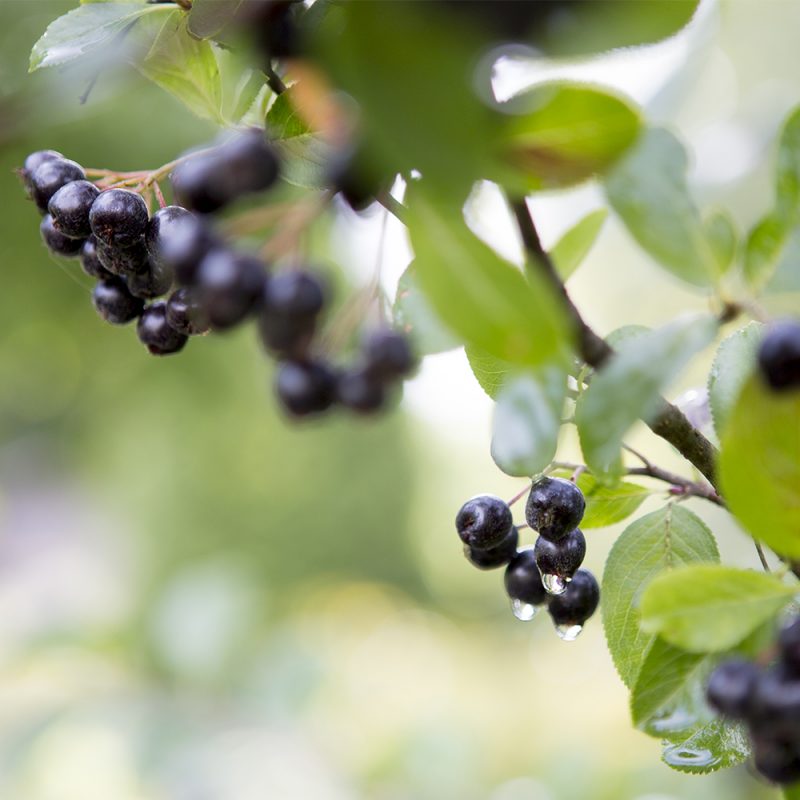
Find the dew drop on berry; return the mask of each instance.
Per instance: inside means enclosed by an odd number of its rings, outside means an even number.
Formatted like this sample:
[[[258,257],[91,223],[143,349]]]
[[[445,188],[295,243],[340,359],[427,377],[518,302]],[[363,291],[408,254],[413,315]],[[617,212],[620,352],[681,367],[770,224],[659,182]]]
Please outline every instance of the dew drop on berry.
[[[555,630],[560,639],[567,642],[575,641],[578,637],[583,629],[583,625],[573,624],[555,624]]]
[[[539,607],[515,598],[511,598],[511,606],[512,612],[517,619],[523,621],[529,621],[533,619],[539,611]]]
[[[570,579],[562,577],[558,575],[544,573],[541,577],[543,585],[548,594],[555,595],[562,595],[566,590]]]

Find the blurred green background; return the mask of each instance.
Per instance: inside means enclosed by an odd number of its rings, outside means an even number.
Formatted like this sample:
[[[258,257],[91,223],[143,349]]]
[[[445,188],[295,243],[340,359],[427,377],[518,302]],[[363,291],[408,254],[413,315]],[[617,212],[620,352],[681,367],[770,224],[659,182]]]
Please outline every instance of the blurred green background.
[[[80,70],[26,75],[28,50],[51,20],[74,4],[47,0],[0,0],[0,707],[0,797],[4,800],[348,800],[352,798],[443,800],[647,800],[773,797],[775,793],[737,769],[702,779],[681,775],[660,764],[658,743],[630,729],[625,691],[606,652],[599,615],[573,645],[558,641],[545,618],[521,624],[507,610],[500,573],[477,573],[462,558],[451,520],[465,498],[484,491],[510,496],[522,487],[497,471],[488,454],[488,406],[460,355],[436,356],[411,386],[399,410],[375,422],[332,421],[291,427],[284,424],[269,394],[269,371],[251,330],[193,341],[178,358],[147,357],[131,329],[103,325],[89,303],[90,283],[76,264],[54,261],[39,243],[37,215],[11,172],[31,150],[52,147],[87,166],[135,169],[158,166],[215,133],[130,71],[107,69],[85,107],[77,103],[87,77]],[[785,112],[800,99],[799,4],[792,1],[705,3],[702,22],[679,42],[648,48],[635,69],[617,57],[576,65],[580,75],[599,81],[618,79],[655,120],[667,120],[694,148],[694,183],[704,203],[724,202],[742,223],[751,223],[769,204],[770,142]],[[704,309],[705,301],[662,276],[613,221],[570,287],[589,320],[604,332],[625,323],[658,324],[684,309]],[[598,198],[591,188],[537,200],[550,239]],[[714,528],[727,560],[752,565],[752,547],[715,510],[694,506]],[[347,267],[340,226],[376,226],[345,217],[331,238],[316,236],[317,258]],[[588,564],[598,575],[618,529],[591,531]],[[634,441],[667,466],[684,469],[664,444],[639,430]],[[699,363],[676,393],[703,380]],[[563,456],[576,455],[567,436]]]

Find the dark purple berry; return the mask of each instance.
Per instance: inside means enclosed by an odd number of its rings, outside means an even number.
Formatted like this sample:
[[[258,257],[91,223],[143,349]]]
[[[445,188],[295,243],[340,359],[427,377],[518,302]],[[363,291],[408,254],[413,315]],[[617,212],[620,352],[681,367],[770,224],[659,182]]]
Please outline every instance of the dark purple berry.
[[[137,325],[137,334],[140,340],[153,355],[168,355],[182,350],[187,341],[187,336],[178,332],[168,324],[166,316],[166,304],[163,300],[147,306],[139,318]]]
[[[800,741],[800,678],[795,677],[783,664],[779,664],[760,673],[756,682],[752,696],[748,715],[748,719],[754,731],[763,731],[791,735]]]
[[[40,226],[40,232],[43,241],[50,251],[56,255],[70,258],[79,256],[84,244],[84,240],[70,238],[55,229],[51,215],[47,214],[42,219]]]
[[[262,263],[254,257],[237,253],[226,249],[218,249],[210,252],[202,261],[196,274],[196,284],[199,301],[207,313],[211,327],[220,330],[227,329],[239,323],[256,310],[261,300],[264,282],[266,278]]]
[[[334,158],[329,169],[328,180],[340,197],[356,212],[362,212],[371,206],[381,192],[388,189],[390,182],[373,168],[367,164],[362,152],[358,151],[338,155]]]
[[[543,537],[552,541],[557,541],[564,537],[578,526],[583,516],[585,508],[585,500],[579,488],[573,482],[560,478],[543,477],[533,484],[526,504],[525,515],[529,526]]]
[[[103,266],[99,258],[97,250],[97,242],[95,236],[90,236],[84,244],[81,253],[81,264],[83,269],[86,274],[96,279],[103,280],[111,277],[112,273]]]
[[[93,302],[96,309],[102,318],[111,324],[122,325],[130,322],[141,314],[144,307],[143,300],[134,297],[130,294],[124,281],[116,276],[105,280],[101,280],[95,287],[93,293]]]
[[[268,189],[277,179],[279,172],[279,164],[277,156],[271,145],[267,142],[264,131],[255,127],[233,137],[220,147],[220,155],[226,170],[226,176],[230,186],[231,193],[236,196],[251,192],[259,192]]]
[[[185,335],[198,335],[207,332],[209,328],[207,315],[197,300],[195,291],[187,287],[176,289],[167,301],[166,314],[167,322],[174,330]]]
[[[190,285],[194,283],[200,262],[213,250],[222,246],[208,225],[193,214],[185,215],[177,215],[165,226],[162,234],[158,236],[158,248],[161,261],[173,269],[177,281],[183,285]]]
[[[28,195],[31,196],[32,192],[32,174],[41,164],[47,161],[59,159],[64,161],[64,156],[59,152],[52,150],[41,150],[29,154],[26,158],[22,168],[17,172],[22,180]]]
[[[771,733],[764,731],[754,736],[752,742],[753,747],[754,765],[757,771],[771,782],[783,785],[791,784],[800,780],[800,744],[796,737]]]
[[[170,178],[176,200],[182,207],[199,214],[211,214],[221,209],[234,199],[226,171],[226,167],[218,148],[210,152],[196,155],[181,163],[172,174]]]
[[[782,320],[771,325],[764,336],[758,351],[758,364],[763,378],[773,390],[782,391],[800,387],[800,322],[793,320]]]
[[[533,550],[529,548],[518,552],[509,563],[504,576],[504,583],[507,594],[510,598],[532,605],[541,605],[547,600],[547,593],[542,583],[540,572],[536,564],[536,558]]]
[[[321,281],[311,273],[300,269],[275,275],[265,283],[264,305],[259,322],[260,334],[267,349],[286,357],[301,358],[307,353],[315,330],[318,316],[325,304],[326,290]]]
[[[343,370],[337,377],[336,384],[336,396],[338,401],[342,406],[358,413],[366,414],[378,411],[383,405],[385,401],[385,391],[384,384],[370,376],[363,368]]]
[[[48,210],[53,219],[54,226],[63,234],[70,237],[84,239],[91,234],[91,227],[89,223],[89,213],[95,199],[101,191],[92,183],[84,180],[76,180],[65,185],[52,196],[48,204]]]
[[[126,280],[129,290],[134,296],[144,299],[152,299],[165,294],[170,290],[173,278],[171,270],[162,264],[156,265],[150,263],[145,271],[127,275]]]
[[[513,525],[504,538],[496,546],[484,549],[465,545],[464,552],[467,559],[473,566],[485,570],[498,568],[509,563],[516,555],[518,543],[518,530]]]
[[[586,543],[585,538],[580,529],[575,529],[555,543],[539,535],[535,544],[534,551],[538,568],[543,575],[553,575],[565,579],[571,578],[583,562],[586,551]]]
[[[753,662],[737,658],[722,663],[712,672],[707,686],[706,695],[709,705],[720,713],[733,719],[743,719],[749,714],[752,698],[759,675],[759,669]]]
[[[412,370],[414,366],[414,358],[407,337],[398,331],[384,329],[371,332],[366,336],[363,345],[363,358],[368,372],[375,377],[384,380],[390,380],[407,376]]]
[[[91,229],[99,241],[118,247],[129,247],[139,242],[144,235],[149,217],[147,205],[140,195],[125,189],[109,189],[100,193],[91,207],[90,218]]]
[[[781,630],[778,640],[781,660],[784,665],[789,672],[800,677],[800,618],[797,618]]]
[[[107,244],[97,239],[95,249],[98,258],[103,267],[113,274],[125,277],[146,272],[149,268],[149,258],[144,244],[141,240],[132,246],[126,248]]]
[[[164,240],[168,239],[175,229],[177,221],[189,216],[190,212],[179,206],[171,205],[160,209],[149,219],[145,233],[145,241],[148,253],[152,262],[157,263],[162,263],[162,248]]]
[[[54,158],[43,161],[31,174],[30,179],[31,195],[37,206],[44,214],[47,210],[48,204],[53,195],[61,188],[72,181],[83,180],[87,177],[82,168],[73,161],[61,158]]]
[[[276,378],[276,392],[283,407],[291,415],[300,417],[320,413],[328,409],[334,401],[334,375],[328,366],[321,362],[296,362],[288,361],[280,364]]]
[[[513,525],[511,509],[505,501],[498,497],[491,495],[481,495],[472,498],[463,504],[456,517],[456,528],[459,536],[464,543],[473,548],[485,550],[499,545],[507,536]]]
[[[550,596],[548,603],[548,610],[554,623],[559,626],[581,626],[594,613],[599,603],[600,595],[599,585],[590,571],[580,568],[574,575],[563,594]]]

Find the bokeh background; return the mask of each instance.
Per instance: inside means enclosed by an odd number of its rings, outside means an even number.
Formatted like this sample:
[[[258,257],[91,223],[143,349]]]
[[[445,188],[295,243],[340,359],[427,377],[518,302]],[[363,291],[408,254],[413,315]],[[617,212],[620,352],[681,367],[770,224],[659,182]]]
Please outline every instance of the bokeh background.
[[[90,307],[89,282],[76,264],[53,260],[39,243],[37,215],[11,172],[31,150],[53,146],[86,166],[137,169],[157,166],[215,133],[130,70],[106,68],[86,106],[77,103],[87,80],[80,70],[27,75],[27,52],[49,22],[74,4],[58,0],[0,0],[0,797],[4,800],[568,800],[743,799],[777,796],[740,768],[708,777],[683,776],[659,763],[659,744],[630,728],[625,691],[608,657],[598,614],[575,644],[558,641],[547,618],[521,624],[507,609],[500,572],[478,573],[465,562],[453,530],[453,514],[468,496],[487,491],[510,497],[523,487],[495,468],[488,453],[491,408],[458,352],[429,358],[395,412],[369,423],[337,418],[320,425],[287,426],[270,397],[269,370],[251,330],[193,341],[181,356],[159,360],[146,355],[131,329],[105,327]],[[690,29],[672,42],[555,68],[526,60],[508,60],[497,77],[508,91],[554,73],[617,86],[681,135],[693,153],[692,180],[703,207],[722,203],[746,226],[769,206],[772,141],[784,115],[800,98],[800,4],[791,0],[708,0]],[[610,219],[596,248],[570,283],[574,298],[601,332],[629,323],[657,324],[707,303],[660,272]],[[365,281],[378,253],[381,211],[361,218],[342,210],[313,236],[314,257],[356,284]],[[603,199],[596,187],[535,200],[547,242]],[[518,245],[490,186],[475,200],[481,226],[502,251],[518,258]],[[694,504],[719,537],[724,559],[753,566],[751,544],[717,510]],[[410,257],[400,229],[390,221],[383,253],[388,288]],[[618,529],[591,531],[587,563],[598,575]],[[643,429],[632,440],[667,467],[687,468]],[[701,382],[707,357],[673,390],[676,396]],[[562,455],[577,455],[567,432]]]

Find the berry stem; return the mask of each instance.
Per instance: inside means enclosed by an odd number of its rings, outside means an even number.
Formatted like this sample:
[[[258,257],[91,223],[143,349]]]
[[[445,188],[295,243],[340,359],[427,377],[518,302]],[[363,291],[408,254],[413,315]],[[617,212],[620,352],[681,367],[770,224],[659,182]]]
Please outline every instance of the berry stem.
[[[155,194],[159,207],[163,209],[167,204],[160,186],[159,182],[155,181],[153,184],[153,187]]]
[[[526,494],[530,491],[531,483],[529,482],[527,486],[521,491],[508,501],[508,507],[513,505]]]

